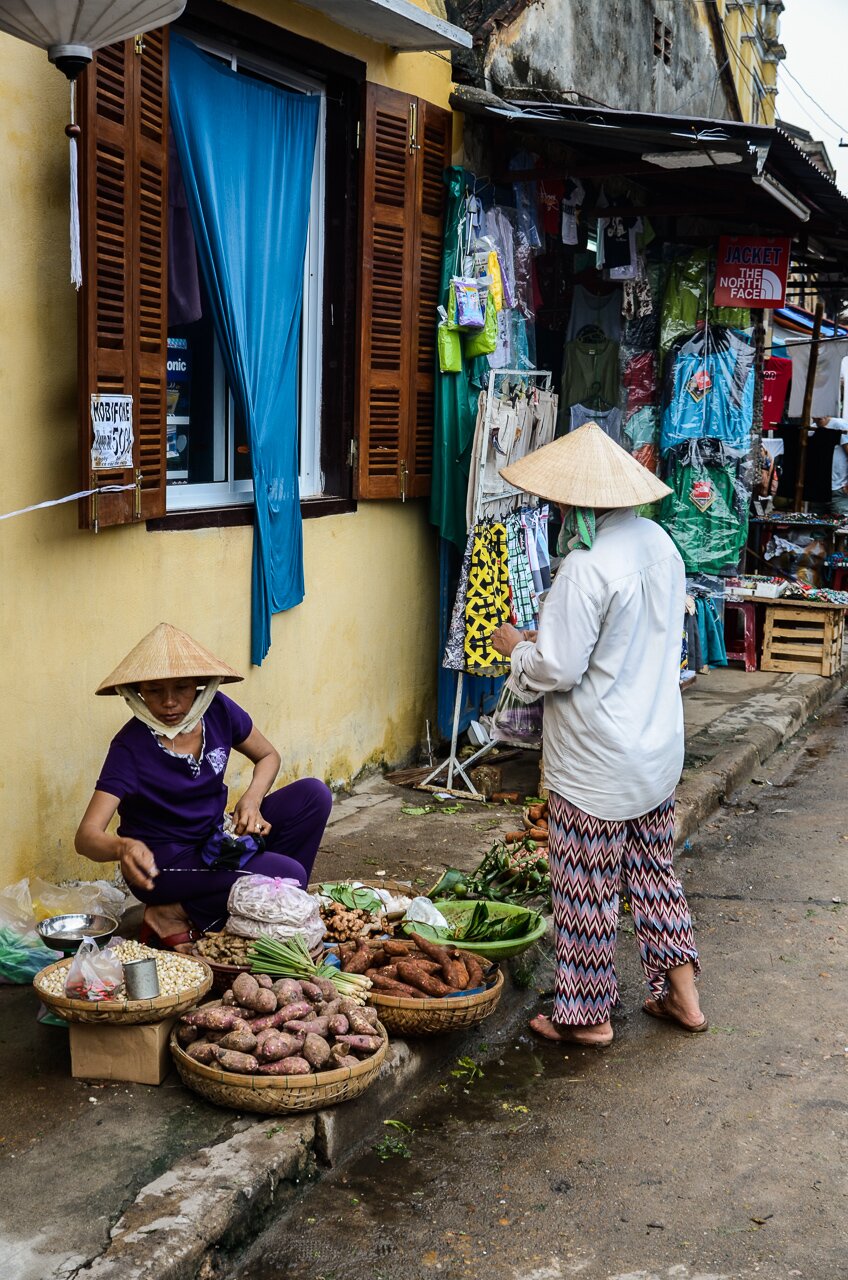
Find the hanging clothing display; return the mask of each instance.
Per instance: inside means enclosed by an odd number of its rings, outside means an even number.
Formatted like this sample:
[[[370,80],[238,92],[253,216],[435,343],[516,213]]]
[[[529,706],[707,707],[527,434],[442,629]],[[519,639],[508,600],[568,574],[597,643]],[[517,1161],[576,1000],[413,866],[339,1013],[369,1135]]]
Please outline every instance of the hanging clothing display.
[[[511,586],[512,620],[515,626],[522,630],[536,628],[538,615],[538,598],[530,568],[526,547],[526,531],[520,513],[514,512],[509,515],[506,520],[509,579]]]
[[[712,326],[687,339],[678,339],[669,351],[666,369],[666,381],[661,429],[661,447],[663,452],[685,440],[716,439],[741,453],[748,451],[753,417],[755,348],[727,328]]]
[[[567,177],[563,185],[561,235],[563,243],[567,245],[577,245],[580,240],[579,215],[580,209],[585,198],[585,188],[578,178]]]
[[[713,440],[696,440],[674,447],[666,460],[668,470],[665,479],[674,492],[662,501],[659,520],[677,545],[688,573],[717,573],[726,568],[735,569],[747,538],[750,488],[745,481],[746,460],[733,456],[720,441]]]
[[[592,293],[582,285],[576,285],[574,289],[571,309],[566,334],[567,341],[577,338],[583,329],[593,327],[599,329],[609,338],[616,342],[620,341],[622,325],[622,292],[618,287],[601,294]]]
[[[521,517],[525,532],[525,546],[535,589],[537,596],[551,587],[550,556],[548,542],[548,529],[549,510],[547,506],[537,508],[526,508],[522,510]]]
[[[663,358],[678,337],[691,335],[703,322],[735,329],[749,329],[751,325],[750,310],[745,308],[717,308],[712,305],[714,271],[708,249],[698,249],[686,257],[678,259],[669,267],[662,306],[660,336],[660,347]]]
[[[443,668],[456,671],[465,671],[465,603],[468,592],[468,580],[475,535],[475,531],[473,527],[469,532],[460,570],[458,584],[446,640],[442,663]]]
[[[790,381],[792,377],[792,361],[771,355],[764,363],[763,378],[763,413],[762,426],[763,430],[770,430],[781,422],[786,405]]]
[[[495,629],[510,620],[510,598],[506,528],[502,523],[484,523],[475,526],[469,570],[467,592],[465,602],[465,627],[464,650],[467,670],[472,673],[487,674],[505,674],[509,669],[509,662],[495,651],[490,641]]]
[[[565,408],[578,403],[590,404],[602,401],[609,408],[618,403],[619,393],[618,344],[605,336],[596,340],[577,338],[567,343],[564,352],[560,417],[562,422]]]
[[[623,416],[622,411],[616,407],[605,410],[594,409],[582,404],[577,404],[570,407],[570,430],[573,431],[588,422],[593,421],[597,423],[611,439],[621,445],[621,439]]]

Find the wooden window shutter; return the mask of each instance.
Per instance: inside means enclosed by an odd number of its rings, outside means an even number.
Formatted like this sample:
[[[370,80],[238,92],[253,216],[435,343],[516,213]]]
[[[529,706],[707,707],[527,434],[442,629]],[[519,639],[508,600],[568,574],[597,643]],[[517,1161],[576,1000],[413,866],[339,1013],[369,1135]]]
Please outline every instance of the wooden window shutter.
[[[444,186],[441,173],[450,160],[451,115],[425,101],[368,83],[365,96],[360,271],[358,425],[359,458],[357,494],[361,498],[396,498],[429,494],[433,442],[433,415],[436,326],[443,236]]]
[[[101,49],[79,81],[80,155],[80,211],[83,281],[79,296],[79,443],[81,484],[85,489],[131,485],[127,492],[101,494],[81,502],[80,527],[105,527],[130,523],[165,514],[165,409],[167,337],[167,29],[159,29],[142,37]],[[96,393],[132,395],[133,439],[132,467],[92,471],[91,396]]]
[[[417,156],[416,197],[417,222],[415,240],[413,278],[415,284],[412,317],[412,360],[407,458],[408,462],[407,493],[414,498],[430,494],[434,438],[434,413],[437,325],[444,237],[445,185],[443,179],[444,169],[450,164],[452,141],[452,117],[450,113],[420,99],[416,109]]]

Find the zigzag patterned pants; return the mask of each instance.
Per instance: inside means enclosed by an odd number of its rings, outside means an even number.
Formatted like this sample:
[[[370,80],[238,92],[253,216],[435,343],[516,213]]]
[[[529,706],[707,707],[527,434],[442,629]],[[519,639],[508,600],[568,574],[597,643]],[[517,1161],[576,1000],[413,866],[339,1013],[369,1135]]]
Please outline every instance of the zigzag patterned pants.
[[[625,888],[631,908],[641,959],[652,997],[659,1000],[665,993],[668,970],[691,961],[700,973],[689,911],[682,886],[672,868],[674,836],[674,795],[649,813],[627,821],[605,821],[591,816],[553,792],[549,795],[550,862],[557,961],[553,1022],[563,1025],[592,1025],[606,1022],[618,998],[614,959],[620,888]]]

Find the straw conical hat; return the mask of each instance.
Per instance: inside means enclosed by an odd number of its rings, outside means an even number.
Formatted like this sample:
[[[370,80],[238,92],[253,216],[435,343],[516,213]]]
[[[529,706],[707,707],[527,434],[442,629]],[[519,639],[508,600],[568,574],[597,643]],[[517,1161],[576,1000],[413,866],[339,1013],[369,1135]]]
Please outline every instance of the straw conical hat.
[[[138,682],[182,677],[201,678],[217,677],[224,683],[241,681],[243,677],[182,631],[169,624],[160,623],[137,644],[110,675],[101,683],[96,692],[100,695],[116,694],[118,685],[132,685]]]
[[[652,503],[671,493],[669,488],[610,438],[596,422],[590,422],[502,469],[500,475],[518,489],[562,505],[599,508],[622,508]]]

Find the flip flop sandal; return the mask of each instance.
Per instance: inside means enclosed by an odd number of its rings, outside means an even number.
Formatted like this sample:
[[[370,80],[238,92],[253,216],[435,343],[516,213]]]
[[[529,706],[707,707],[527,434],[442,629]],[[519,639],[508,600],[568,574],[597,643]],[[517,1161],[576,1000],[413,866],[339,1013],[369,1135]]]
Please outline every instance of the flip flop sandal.
[[[158,935],[150,926],[143,921],[139,933],[139,941],[141,945],[146,945],[155,949],[175,951],[179,946],[193,944],[200,935],[195,930],[190,929],[183,932],[165,936]]]
[[[693,1026],[684,1022],[680,1018],[668,1011],[663,1009],[661,1002],[649,1000],[642,1005],[642,1012],[648,1016],[661,1020],[672,1022],[690,1034],[696,1034],[706,1032],[709,1028],[709,1022],[705,1017],[700,1024]]]
[[[592,1049],[603,1049],[611,1046],[615,1036],[611,1036],[606,1040],[591,1042],[580,1040],[568,1035],[562,1035],[555,1038],[548,1036],[534,1028],[531,1021],[528,1026],[532,1033],[539,1039],[549,1044],[559,1044]]]

